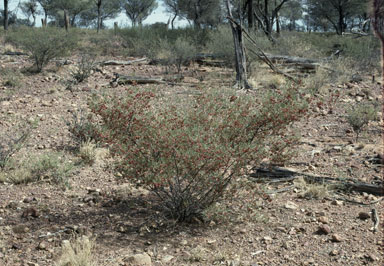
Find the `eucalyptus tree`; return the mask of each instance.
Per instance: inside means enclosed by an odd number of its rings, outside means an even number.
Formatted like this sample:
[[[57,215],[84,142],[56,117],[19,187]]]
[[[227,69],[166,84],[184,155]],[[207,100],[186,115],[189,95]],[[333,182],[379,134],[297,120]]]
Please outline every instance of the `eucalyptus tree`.
[[[34,27],[36,23],[36,15],[40,14],[39,13],[37,0],[29,0],[26,2],[21,3],[21,10],[28,19],[32,16],[33,20],[32,25],[32,27]]]
[[[157,0],[125,0],[123,4],[123,8],[124,8],[126,14],[131,21],[132,22],[132,26],[142,25],[142,22],[156,9],[158,5],[156,1]]]

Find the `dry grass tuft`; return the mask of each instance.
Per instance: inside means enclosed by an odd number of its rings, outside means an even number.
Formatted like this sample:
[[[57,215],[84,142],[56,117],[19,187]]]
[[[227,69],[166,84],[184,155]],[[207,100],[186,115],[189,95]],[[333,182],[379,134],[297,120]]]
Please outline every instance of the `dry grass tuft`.
[[[96,144],[92,141],[88,140],[86,141],[81,143],[79,150],[79,155],[83,162],[89,165],[93,165],[95,162],[97,158]]]
[[[294,183],[295,187],[299,189],[301,192],[301,196],[308,199],[322,199],[328,196],[329,196],[329,192],[330,188],[328,185],[322,184],[313,184],[307,183],[303,177],[302,177],[294,181]]]
[[[86,236],[81,236],[83,237],[78,238],[71,242],[67,240],[63,241],[62,249],[62,253],[56,265],[59,266],[97,266],[93,258],[92,251],[95,245],[94,240]]]

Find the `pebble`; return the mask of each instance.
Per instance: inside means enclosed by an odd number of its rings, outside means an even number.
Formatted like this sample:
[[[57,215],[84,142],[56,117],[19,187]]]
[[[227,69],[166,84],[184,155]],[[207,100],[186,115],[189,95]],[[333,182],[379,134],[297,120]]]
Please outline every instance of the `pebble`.
[[[324,224],[320,224],[318,230],[319,233],[325,234],[329,234],[331,231],[330,227],[328,225]]]
[[[332,235],[331,240],[334,242],[342,242],[343,240],[343,239],[340,235],[335,233],[335,234]]]
[[[329,219],[325,216],[320,216],[318,219],[318,221],[322,223],[323,224],[329,224]]]
[[[294,203],[290,201],[289,201],[283,206],[287,209],[289,209],[294,210],[298,208],[298,206]]]
[[[362,220],[366,220],[370,218],[370,214],[366,212],[361,212],[358,214],[358,218]]]

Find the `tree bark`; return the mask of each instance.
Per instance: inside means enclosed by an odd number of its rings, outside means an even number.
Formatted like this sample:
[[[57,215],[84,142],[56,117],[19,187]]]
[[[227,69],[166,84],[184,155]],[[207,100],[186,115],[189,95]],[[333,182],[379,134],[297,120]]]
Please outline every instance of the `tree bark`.
[[[101,26],[101,10],[102,0],[98,0],[97,5],[97,33],[99,33]]]
[[[229,0],[226,1],[228,17],[229,19],[234,41],[235,55],[236,77],[236,84],[239,89],[252,89],[248,82],[247,78],[246,61],[245,51],[243,41],[242,30],[241,25],[235,23],[231,12]]]
[[[69,18],[68,14],[66,10],[64,10],[64,21],[65,29],[68,33],[69,25]]]
[[[4,0],[4,30],[7,31],[8,29],[8,18],[9,20],[8,16],[9,18],[8,7],[8,0]]]
[[[248,26],[250,29],[253,28],[254,24],[253,7],[253,0],[248,0],[248,11],[247,9],[248,13],[247,12],[248,17],[247,19],[248,21]]]

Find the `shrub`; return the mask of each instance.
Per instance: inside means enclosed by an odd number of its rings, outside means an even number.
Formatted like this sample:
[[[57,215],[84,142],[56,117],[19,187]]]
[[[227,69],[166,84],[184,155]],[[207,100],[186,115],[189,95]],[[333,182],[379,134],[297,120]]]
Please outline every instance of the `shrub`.
[[[96,158],[96,146],[93,142],[88,140],[89,141],[83,142],[80,146],[79,151],[79,155],[83,162],[87,164],[91,165],[95,162]]]
[[[77,37],[75,34],[67,33],[62,29],[48,27],[42,28],[29,28],[19,27],[21,28],[16,28],[7,35],[7,41],[29,52],[34,63],[37,72],[41,72],[44,66],[45,66],[53,59],[67,55],[69,51],[73,50],[76,46],[77,41]]]
[[[21,86],[21,81],[22,75],[18,70],[6,68],[1,67],[0,70],[0,75],[2,78],[2,85],[8,87],[16,88]]]
[[[373,105],[364,103],[359,103],[349,110],[347,114],[347,122],[349,123],[356,135],[356,141],[357,141],[361,132],[366,125],[371,121],[375,120],[377,116],[377,112],[375,107]]]
[[[226,65],[231,66],[233,65],[235,61],[234,46],[232,34],[231,29],[228,27],[221,26],[223,27],[220,27],[216,30],[211,32],[211,35],[210,40],[207,44],[206,49],[216,57],[222,60]]]
[[[11,158],[17,151],[21,149],[30,135],[33,127],[24,125],[25,124],[21,124],[7,131],[9,133],[1,132],[0,137],[0,170],[4,170],[9,162]]]
[[[93,258],[92,251],[94,247],[94,241],[90,239],[86,236],[81,236],[83,237],[78,238],[73,241],[64,240],[62,246],[62,253],[56,265],[61,266],[94,266],[96,265]]]
[[[71,72],[71,75],[75,83],[80,83],[87,80],[91,75],[96,65],[95,62],[96,58],[96,54],[85,53],[81,55],[81,58],[75,70]]]
[[[87,112],[81,109],[77,112],[73,112],[72,120],[66,121],[67,126],[71,136],[78,145],[85,142],[90,141],[98,142],[100,139],[99,133],[101,133],[97,124],[93,119],[92,114],[85,113]]]
[[[299,119],[306,110],[306,103],[298,96],[298,92],[293,86],[282,91],[278,90],[265,94],[261,100],[251,95],[234,96],[232,91],[224,89],[220,91],[209,90],[205,93],[194,98],[177,98],[171,101],[148,91],[127,89],[127,94],[123,97],[112,96],[96,99],[91,106],[92,110],[101,117],[104,129],[103,136],[108,143],[112,153],[117,159],[117,169],[124,176],[149,187],[160,200],[160,204],[175,220],[184,221],[196,216],[200,216],[203,211],[221,198],[226,192],[226,188],[233,178],[243,174],[246,164],[256,165],[268,157],[271,163],[281,163],[290,158],[292,146],[297,138],[286,128],[293,122]]]

